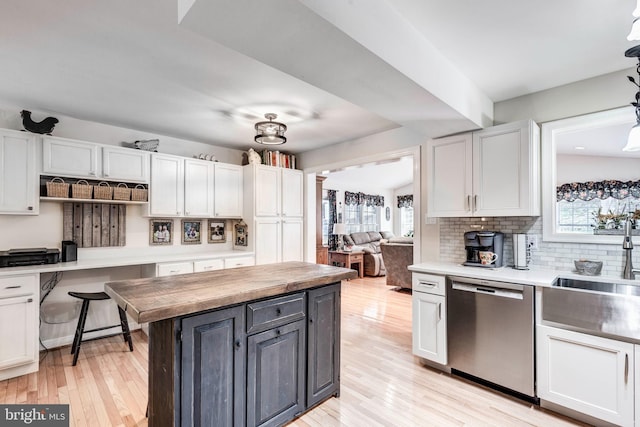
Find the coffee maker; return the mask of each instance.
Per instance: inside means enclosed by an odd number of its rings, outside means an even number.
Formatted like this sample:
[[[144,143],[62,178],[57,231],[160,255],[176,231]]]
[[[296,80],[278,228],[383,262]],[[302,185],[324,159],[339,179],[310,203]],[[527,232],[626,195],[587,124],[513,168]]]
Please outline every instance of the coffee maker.
[[[503,244],[504,236],[502,232],[486,231],[469,231],[464,233],[464,238],[466,254],[466,260],[462,265],[489,268],[498,268],[503,266],[504,257],[503,256]],[[495,261],[489,264],[482,264],[480,257],[480,252],[491,252],[497,255]]]

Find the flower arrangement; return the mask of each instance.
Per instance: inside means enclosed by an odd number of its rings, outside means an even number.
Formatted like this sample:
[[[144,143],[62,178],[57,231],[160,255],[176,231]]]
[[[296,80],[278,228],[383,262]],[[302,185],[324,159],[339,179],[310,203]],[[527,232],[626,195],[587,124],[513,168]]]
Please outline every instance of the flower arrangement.
[[[624,223],[627,219],[631,220],[632,228],[636,228],[639,223],[640,225],[640,209],[635,209],[635,211],[627,213],[619,212],[614,212],[610,209],[608,213],[602,213],[602,207],[597,210],[599,211],[592,213],[595,224],[591,226],[597,229],[621,229],[624,227]]]

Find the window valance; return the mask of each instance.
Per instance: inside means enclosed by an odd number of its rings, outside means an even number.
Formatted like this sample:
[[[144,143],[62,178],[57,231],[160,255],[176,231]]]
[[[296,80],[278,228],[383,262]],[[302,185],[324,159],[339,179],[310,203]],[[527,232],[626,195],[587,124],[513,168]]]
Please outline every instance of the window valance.
[[[412,195],[407,195],[397,196],[397,207],[400,208],[409,208],[413,207],[413,195],[411,194]]]
[[[595,182],[593,181],[583,183],[577,182],[564,184],[557,187],[557,201],[565,201],[572,202],[576,200],[588,201],[594,199],[606,199],[610,197],[620,200],[630,196],[640,198],[640,180],[634,181],[628,181],[607,180]]]
[[[376,195],[369,195],[359,192],[357,193],[353,192],[345,191],[344,195],[345,197],[345,205],[364,205],[369,206],[384,207],[384,196]]]

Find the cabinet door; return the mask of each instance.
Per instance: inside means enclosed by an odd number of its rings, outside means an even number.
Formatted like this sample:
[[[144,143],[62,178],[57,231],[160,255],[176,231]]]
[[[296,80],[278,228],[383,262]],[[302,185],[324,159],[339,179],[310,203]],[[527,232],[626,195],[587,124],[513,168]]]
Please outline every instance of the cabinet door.
[[[447,364],[446,318],[446,301],[445,296],[429,294],[421,292],[414,292],[412,299],[412,321],[413,353],[418,356],[445,365]]]
[[[339,393],[340,353],[340,283],[312,290],[308,294],[308,308],[307,329],[308,333],[307,386],[307,407],[311,407],[332,395]]]
[[[534,131],[538,127],[531,121],[521,121],[473,132],[473,157],[474,215],[479,216],[500,216],[539,215],[539,176],[538,169],[539,133]]]
[[[241,218],[243,214],[243,170],[241,166],[219,163],[215,163],[214,176],[214,216],[220,218]]]
[[[282,215],[289,217],[303,217],[303,174],[301,171],[290,169],[281,169],[282,177]]]
[[[293,261],[303,261],[303,222],[302,218],[292,218],[288,217],[282,220],[282,262]]]
[[[156,154],[152,154],[151,159],[151,173],[149,205],[149,212],[151,216],[179,216],[183,214],[184,194],[184,180],[183,167],[184,159],[180,157]]]
[[[463,217],[472,215],[472,135],[468,133],[429,141],[427,145],[427,190],[428,216],[439,217]]]
[[[184,162],[184,215],[192,217],[211,217],[213,214],[213,165],[211,162],[192,159],[186,159]]]
[[[0,134],[0,213],[7,214],[37,214],[39,197],[36,179],[36,140],[34,135],[28,133],[2,130]]]
[[[633,425],[634,414],[633,385],[634,381],[633,362],[634,348],[632,344],[555,328],[539,325],[537,329],[538,340],[537,357],[537,372],[538,396],[542,399],[618,425]]]
[[[133,182],[148,183],[149,179],[149,153],[144,151],[117,147],[102,147],[102,176],[111,180]]]
[[[181,386],[177,393],[181,400],[181,426],[244,426],[246,350],[244,343],[244,306],[240,306],[186,318],[182,320]]]
[[[37,303],[34,300],[34,295],[27,295],[15,297],[0,299],[0,342],[4,343],[0,347],[0,369],[12,367],[37,361],[37,350],[36,346],[38,333],[36,322]]]
[[[301,320],[247,337],[247,409],[246,420],[248,426],[278,426],[291,419],[297,414],[303,412],[305,399],[305,321]]]
[[[180,274],[184,274],[193,273],[194,271],[192,262],[179,262],[175,263],[163,263],[157,265],[157,277],[170,276]]]
[[[268,166],[259,165],[255,167],[254,191],[255,195],[255,216],[278,216],[282,213],[280,209],[281,203],[281,177],[280,168]]]
[[[256,218],[255,225],[255,253],[256,265],[260,265],[281,262],[281,249],[282,245],[281,240],[281,221],[277,218]]]
[[[98,167],[98,145],[86,142],[46,136],[43,139],[43,174],[70,176],[89,178],[95,177],[99,174]]]

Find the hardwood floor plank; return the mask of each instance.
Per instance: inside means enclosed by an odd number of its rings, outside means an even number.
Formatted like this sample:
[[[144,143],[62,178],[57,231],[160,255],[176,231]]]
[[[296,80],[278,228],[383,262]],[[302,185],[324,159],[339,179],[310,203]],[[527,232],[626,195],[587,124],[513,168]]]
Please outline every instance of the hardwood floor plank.
[[[411,295],[386,286],[383,278],[350,279],[342,287],[341,372],[341,392],[339,398],[331,398],[290,424],[296,427],[395,427],[524,426],[585,426],[578,422],[455,376],[422,365],[411,351]],[[146,426],[148,345],[146,336],[140,330],[133,332],[134,351],[130,352],[120,335],[83,343],[77,366],[73,367],[69,346],[50,350],[42,362],[39,372],[0,382],[0,403],[68,403],[70,407],[71,427]]]

